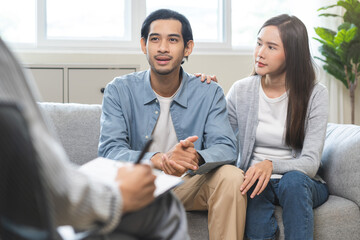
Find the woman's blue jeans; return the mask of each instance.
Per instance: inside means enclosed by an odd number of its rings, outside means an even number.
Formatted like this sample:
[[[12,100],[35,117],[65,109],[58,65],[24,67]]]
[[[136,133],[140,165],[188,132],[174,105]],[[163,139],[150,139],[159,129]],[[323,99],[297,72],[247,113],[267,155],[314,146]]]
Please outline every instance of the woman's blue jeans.
[[[280,205],[283,210],[283,219],[285,239],[300,239],[302,240],[313,239],[314,224],[313,213],[313,208],[317,207],[324,203],[327,199],[329,195],[327,185],[315,180],[298,171],[291,171],[283,175],[282,179],[270,179],[266,188],[260,195],[256,196],[252,199],[249,197],[256,186],[257,181],[248,192],[248,201],[245,232],[247,238],[252,239],[274,239],[278,230],[278,226],[274,215],[275,205]]]

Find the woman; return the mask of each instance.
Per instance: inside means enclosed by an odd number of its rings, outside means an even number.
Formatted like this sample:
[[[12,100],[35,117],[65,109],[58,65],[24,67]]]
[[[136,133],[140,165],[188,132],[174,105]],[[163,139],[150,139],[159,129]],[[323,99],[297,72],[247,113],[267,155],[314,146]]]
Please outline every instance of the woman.
[[[286,15],[280,15],[266,21],[258,33],[257,42],[254,54],[255,64],[253,75],[233,84],[227,96],[229,116],[231,124],[238,137],[240,154],[238,166],[246,171],[245,180],[240,189],[244,195],[248,192],[248,202],[245,234],[248,239],[275,239],[278,228],[274,215],[275,205],[280,205],[283,210],[283,220],[286,239],[313,239],[313,208],[317,207],[326,201],[328,197],[328,190],[326,184],[316,175],[319,168],[326,130],[328,111],[328,98],[327,91],[323,85],[315,82],[315,74],[309,48],[307,31],[305,26],[297,17]]]

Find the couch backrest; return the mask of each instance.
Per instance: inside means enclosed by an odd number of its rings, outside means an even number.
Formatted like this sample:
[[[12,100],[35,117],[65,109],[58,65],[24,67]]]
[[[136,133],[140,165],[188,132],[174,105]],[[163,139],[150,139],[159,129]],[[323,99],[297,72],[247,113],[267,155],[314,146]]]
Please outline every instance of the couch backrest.
[[[336,124],[328,123],[326,138],[322,159],[322,165],[319,174],[328,184],[330,193],[347,198],[355,202],[360,206],[360,126],[341,124]],[[77,164],[82,164],[97,157],[97,153],[100,128],[101,105],[75,104],[49,103],[39,103],[40,107],[53,123],[55,130],[71,161]]]
[[[60,103],[39,103],[39,107],[43,110],[45,117],[50,117],[50,123],[52,122],[54,129],[70,159],[74,163],[81,165],[97,157],[97,153],[100,130],[101,105],[91,104],[80,104],[68,103],[64,104]]]
[[[360,206],[360,126],[347,124],[337,124],[329,123],[327,127],[327,133],[322,158],[322,166],[320,170],[320,174],[327,183],[329,188],[330,193],[339,196],[349,199],[355,202]]]

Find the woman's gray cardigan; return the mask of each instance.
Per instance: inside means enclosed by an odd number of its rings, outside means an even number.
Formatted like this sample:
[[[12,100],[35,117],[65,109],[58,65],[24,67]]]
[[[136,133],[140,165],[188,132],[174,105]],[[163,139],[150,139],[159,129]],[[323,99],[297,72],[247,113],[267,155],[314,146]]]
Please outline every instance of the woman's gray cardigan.
[[[305,131],[305,137],[302,149],[292,150],[292,160],[281,160],[273,162],[273,174],[283,174],[290,171],[296,170],[304,173],[312,178],[319,179],[316,175],[320,165],[326,131],[328,114],[328,94],[326,89],[323,85],[318,83],[314,87],[309,101],[306,118]],[[256,131],[258,124],[259,94],[259,88],[261,81],[261,76],[256,75],[245,78],[234,83],[227,95],[227,100],[229,115],[229,119],[232,127],[238,139],[239,155],[237,162],[237,166],[245,171],[249,168],[252,154],[254,148]]]

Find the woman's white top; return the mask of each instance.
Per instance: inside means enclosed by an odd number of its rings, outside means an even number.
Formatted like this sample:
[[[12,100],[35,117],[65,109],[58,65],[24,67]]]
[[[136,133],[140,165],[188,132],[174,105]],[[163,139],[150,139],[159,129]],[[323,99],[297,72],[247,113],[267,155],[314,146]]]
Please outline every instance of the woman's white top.
[[[259,100],[259,114],[258,112],[259,119],[256,135],[254,150],[252,157],[251,166],[266,159],[270,160],[274,162],[280,160],[292,160],[292,149],[286,145],[285,141],[286,121],[288,101],[288,97],[287,92],[276,98],[269,98],[264,92],[261,84],[260,83]],[[271,178],[279,178],[283,175],[273,174]]]

